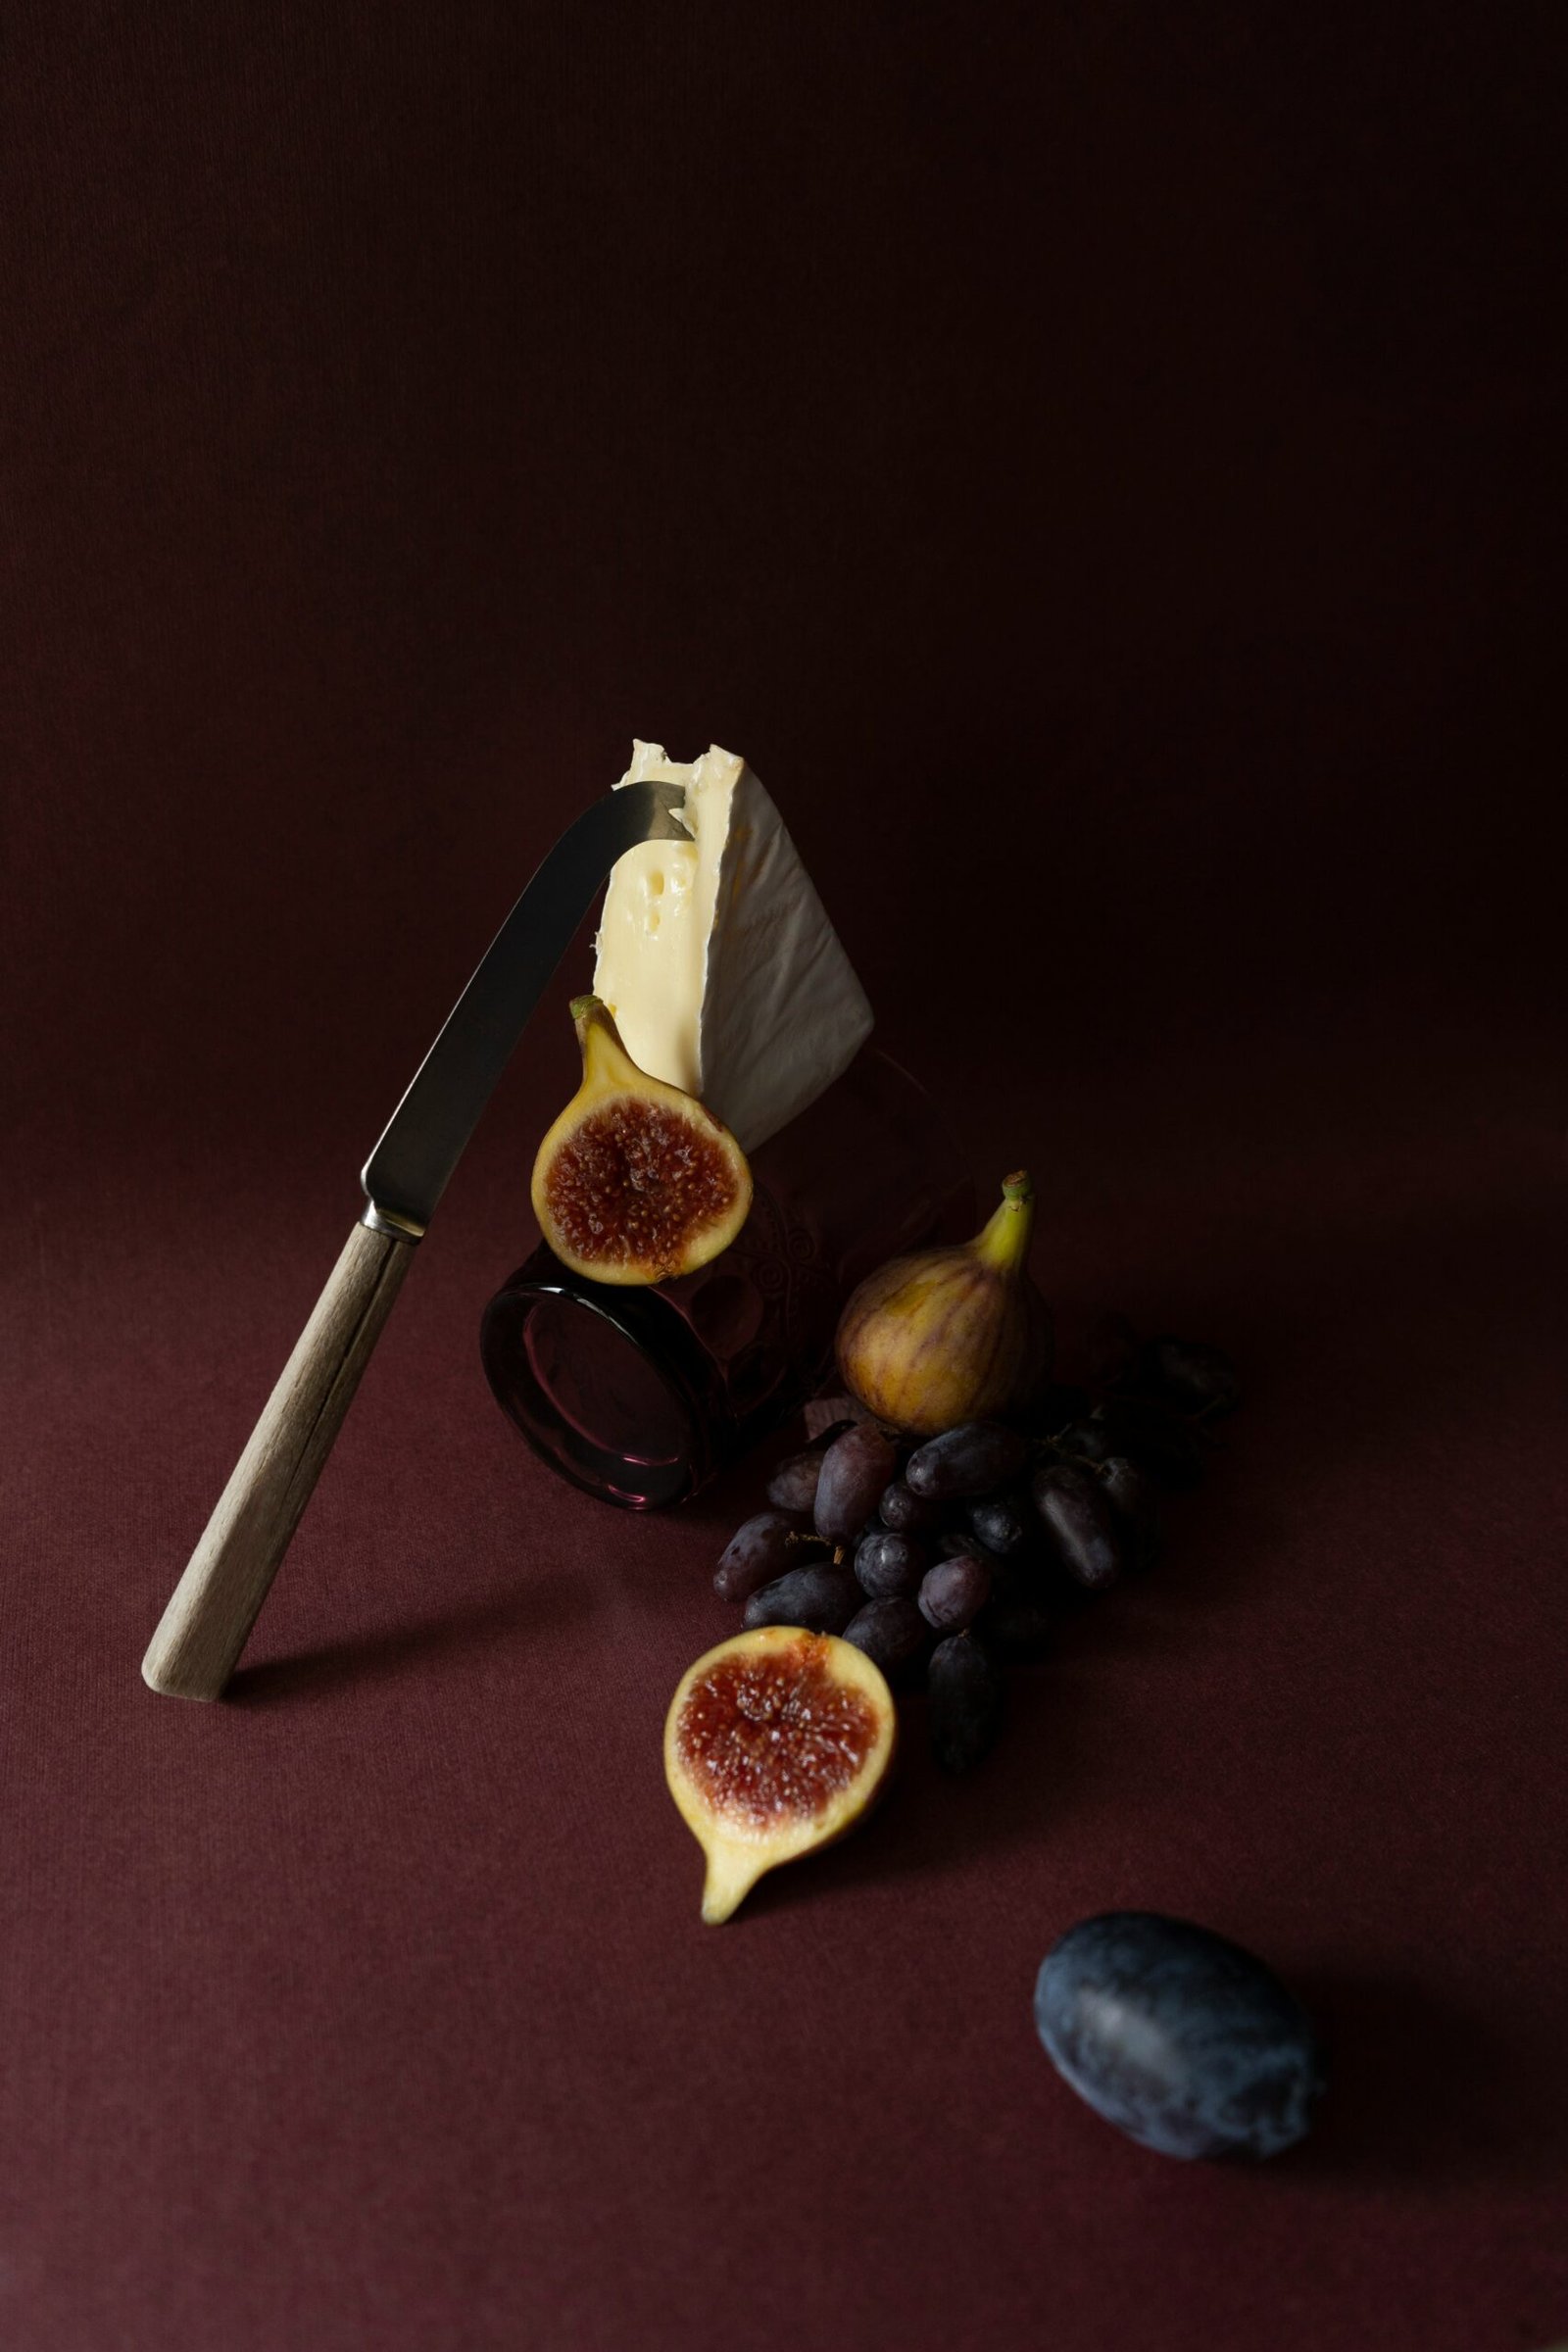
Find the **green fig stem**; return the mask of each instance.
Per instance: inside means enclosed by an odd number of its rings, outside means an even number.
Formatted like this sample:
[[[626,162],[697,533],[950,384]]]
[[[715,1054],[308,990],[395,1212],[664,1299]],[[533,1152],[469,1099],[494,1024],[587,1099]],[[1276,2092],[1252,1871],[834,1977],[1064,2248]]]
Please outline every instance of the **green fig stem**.
[[[633,1086],[644,1075],[627,1052],[611,1009],[597,995],[589,994],[571,1000],[569,1008],[582,1055],[585,1081],[592,1076]]]
[[[971,1246],[975,1257],[1002,1275],[1021,1272],[1026,1261],[1034,1220],[1035,1198],[1032,1180],[1027,1171],[1020,1170],[1004,1179],[1002,1202]]]

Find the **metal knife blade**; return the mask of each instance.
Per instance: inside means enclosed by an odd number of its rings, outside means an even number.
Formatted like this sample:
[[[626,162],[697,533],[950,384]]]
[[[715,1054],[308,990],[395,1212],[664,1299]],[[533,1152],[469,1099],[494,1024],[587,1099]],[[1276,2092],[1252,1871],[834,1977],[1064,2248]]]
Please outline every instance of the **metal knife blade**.
[[[369,1204],[361,1222],[413,1242],[422,1235],[520,1032],[604,880],[624,851],[646,841],[692,839],[677,813],[685,799],[681,784],[643,782],[620,787],[594,804],[567,829],[534,873],[466,985],[365,1165],[361,1180]]]

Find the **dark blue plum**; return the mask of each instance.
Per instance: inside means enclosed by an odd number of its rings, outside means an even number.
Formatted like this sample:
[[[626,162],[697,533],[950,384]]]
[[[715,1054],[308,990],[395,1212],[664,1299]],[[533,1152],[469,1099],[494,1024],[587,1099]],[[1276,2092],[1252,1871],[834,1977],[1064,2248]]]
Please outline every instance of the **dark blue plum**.
[[[1036,1981],[1035,2019],[1042,2041],[1062,2078],[1104,2119],[1150,2149],[1180,2158],[1269,2157],[1304,2136],[1323,2086],[1323,2057],[1311,2021],[1271,1970],[1245,1949],[1199,1926],[1153,1913],[1120,1912],[1092,1917],[1070,1930],[1046,1956]]]

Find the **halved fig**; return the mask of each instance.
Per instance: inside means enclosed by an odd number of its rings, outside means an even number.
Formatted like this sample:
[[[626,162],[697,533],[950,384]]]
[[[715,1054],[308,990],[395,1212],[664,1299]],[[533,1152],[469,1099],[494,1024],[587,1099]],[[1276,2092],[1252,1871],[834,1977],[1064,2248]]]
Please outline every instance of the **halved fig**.
[[[860,1820],[884,1780],[894,1749],[896,1715],[887,1682],[868,1656],[842,1640],[794,1627],[772,1626],[739,1635],[706,1653],[684,1674],[668,1712],[663,1748],[670,1794],[708,1857],[701,1917],[711,1925],[727,1920],[765,1872],[834,1841]]]
[[[648,1075],[629,1058],[608,1007],[592,995],[573,1000],[571,1009],[584,1061],[580,1090],[547,1132],[536,1156],[531,1185],[532,1205],[547,1243],[564,1264],[593,1280],[613,1285],[648,1285],[693,1272],[718,1254],[738,1234],[750,1208],[753,1179],[736,1139],[693,1096]]]

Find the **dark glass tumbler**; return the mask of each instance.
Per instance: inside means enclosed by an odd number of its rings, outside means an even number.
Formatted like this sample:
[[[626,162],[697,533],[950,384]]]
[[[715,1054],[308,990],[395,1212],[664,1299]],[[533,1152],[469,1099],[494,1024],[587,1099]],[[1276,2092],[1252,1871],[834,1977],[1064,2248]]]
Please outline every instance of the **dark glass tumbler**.
[[[496,1398],[537,1453],[577,1487],[629,1509],[658,1508],[683,1501],[823,1384],[839,1312],[854,1284],[889,1257],[935,1242],[967,1239],[975,1226],[974,1191],[930,1098],[901,1066],[869,1047],[819,1100],[751,1156],[755,1199],[744,1229],[729,1249],[696,1274],[649,1288],[596,1284],[564,1267],[543,1243],[489,1301],[481,1326],[481,1359]]]

